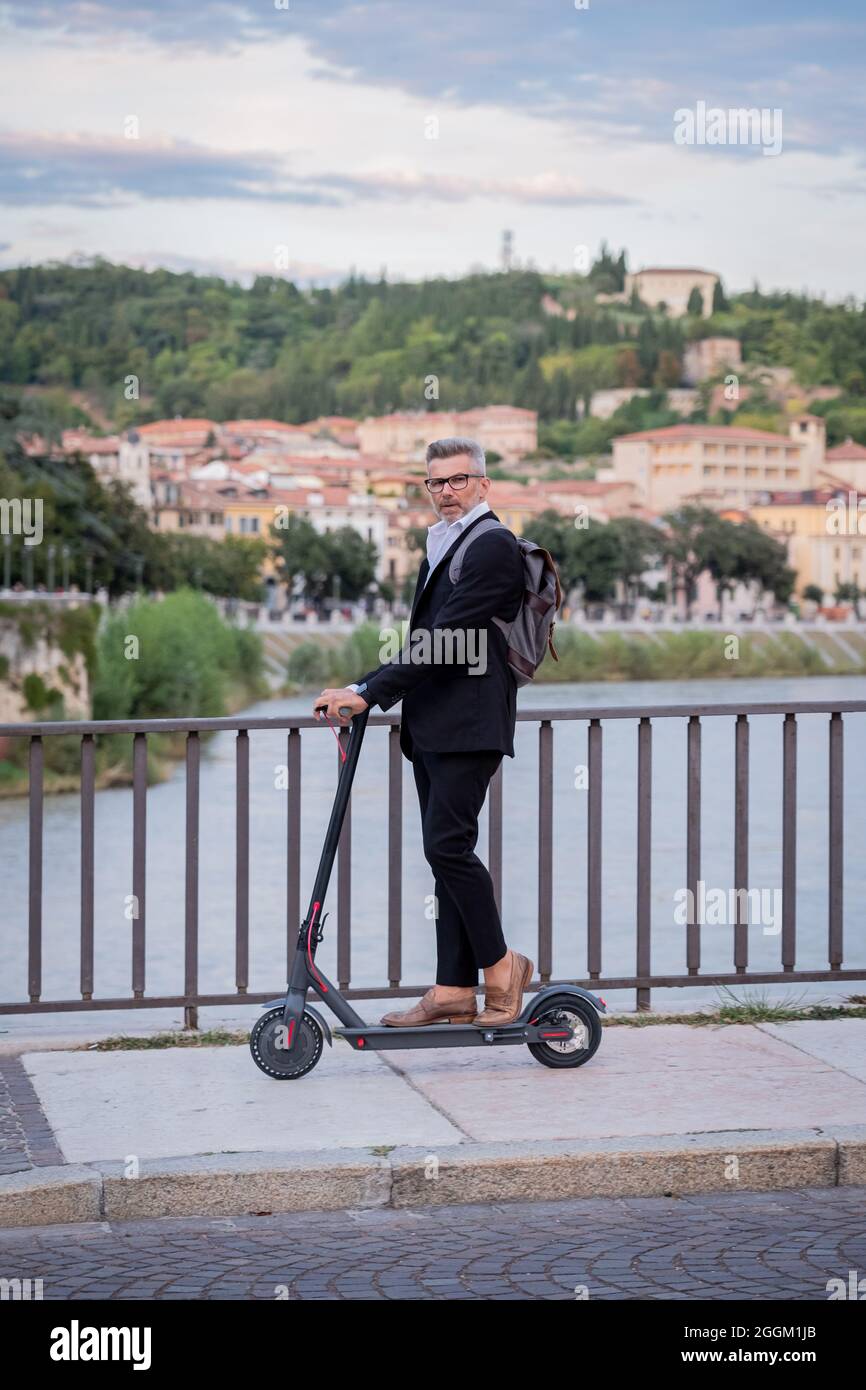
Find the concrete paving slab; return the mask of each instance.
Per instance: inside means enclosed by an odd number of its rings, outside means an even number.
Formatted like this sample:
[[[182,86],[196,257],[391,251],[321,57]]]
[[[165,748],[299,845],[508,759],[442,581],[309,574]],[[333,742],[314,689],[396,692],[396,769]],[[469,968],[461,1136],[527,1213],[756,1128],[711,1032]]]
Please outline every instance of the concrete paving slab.
[[[71,1163],[134,1157],[144,1159],[222,1152],[321,1150],[403,1143],[423,1144],[459,1142],[468,1137],[379,1057],[358,1055],[340,1041],[331,1050],[326,1046],[315,1071],[297,1081],[277,1082],[257,1070],[245,1046],[106,1052],[43,1052],[23,1054],[22,1059],[65,1158]]]
[[[393,1062],[421,1092],[477,1143],[528,1138],[593,1138],[866,1123],[866,1087],[862,1082],[751,1026],[694,1028],[674,1024],[644,1029],[606,1029],[600,1050],[586,1067],[560,1072],[531,1063],[523,1049],[392,1054]],[[849,1027],[849,1021],[823,1027]]]
[[[825,1021],[805,1020],[779,1024],[767,1023],[758,1026],[765,1034],[776,1037],[792,1048],[830,1065],[835,1068],[866,1083],[866,1019],[852,1018],[833,1022],[829,1031]]]
[[[683,1025],[607,1029],[599,1052],[586,1067],[558,1072],[541,1066],[522,1048],[439,1050],[360,1055],[341,1042],[326,1050],[316,1070],[298,1082],[275,1082],[255,1069],[246,1047],[25,1053],[22,1060],[66,1160],[71,1163],[136,1158],[140,1161],[214,1153],[311,1151],[319,1153],[385,1145],[422,1146],[429,1150],[449,1144],[609,1139],[806,1127],[813,1132],[866,1123],[866,1081],[806,1050],[806,1045],[855,1066],[859,1020],[781,1025],[782,1032],[747,1026],[693,1028]],[[852,1173],[861,1171],[862,1155],[853,1149],[847,1165]],[[802,1027],[804,1047],[793,1041]]]
[[[662,1071],[686,1072],[713,1071],[728,1067],[746,1070],[783,1065],[787,1067],[809,1069],[814,1062],[805,1052],[751,1025],[691,1025],[671,1023],[637,1027],[621,1026],[605,1028],[600,1049],[587,1067],[587,1071],[603,1066],[606,1071],[634,1075],[656,1074]],[[483,1057],[485,1067],[492,1058],[496,1065],[531,1072],[543,1070],[524,1047],[482,1049],[433,1049],[387,1052],[393,1063],[414,1077],[424,1073],[461,1067],[474,1070]]]

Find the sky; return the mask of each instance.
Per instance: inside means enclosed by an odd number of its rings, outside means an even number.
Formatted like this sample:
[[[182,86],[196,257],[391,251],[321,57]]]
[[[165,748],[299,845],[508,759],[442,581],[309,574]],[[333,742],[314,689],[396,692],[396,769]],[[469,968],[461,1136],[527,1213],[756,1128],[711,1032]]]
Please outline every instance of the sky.
[[[97,255],[135,265],[214,273],[247,282],[255,273],[286,274],[302,283],[337,283],[351,271],[408,280],[499,267],[503,229],[512,230],[516,263],[564,273],[580,267],[602,242],[628,252],[629,266],[695,266],[720,272],[728,289],[807,289],[835,299],[866,296],[864,142],[866,127],[866,7],[861,0],[728,0],[722,5],[691,0],[248,0],[244,4],[182,0],[0,0],[0,266]],[[764,142],[734,143],[726,113],[738,107],[766,112]],[[723,142],[700,139],[700,107],[721,110]],[[692,119],[696,138],[681,140]]]

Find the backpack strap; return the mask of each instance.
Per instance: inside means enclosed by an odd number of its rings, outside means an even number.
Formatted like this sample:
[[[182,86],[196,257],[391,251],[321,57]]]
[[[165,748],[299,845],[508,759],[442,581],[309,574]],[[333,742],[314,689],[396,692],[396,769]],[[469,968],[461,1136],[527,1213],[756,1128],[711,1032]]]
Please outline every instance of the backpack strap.
[[[462,569],[464,556],[469,547],[478,535],[496,528],[507,529],[498,519],[486,518],[477,523],[459,544],[449,564],[449,580],[455,585],[459,580]]]

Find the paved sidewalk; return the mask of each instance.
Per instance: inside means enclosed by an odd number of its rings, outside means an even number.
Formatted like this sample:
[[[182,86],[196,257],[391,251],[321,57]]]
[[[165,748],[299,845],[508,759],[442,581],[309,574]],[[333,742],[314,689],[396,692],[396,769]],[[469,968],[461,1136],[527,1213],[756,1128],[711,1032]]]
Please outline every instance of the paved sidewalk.
[[[866,1182],[866,1019],[692,1027],[683,1024],[606,1028],[600,1050],[587,1066],[563,1073],[540,1066],[524,1048],[401,1051],[361,1055],[337,1039],[311,1074],[296,1082],[275,1082],[255,1068],[246,1046],[113,1052],[44,1050],[0,1057],[0,1225],[190,1214],[224,1215],[360,1205],[365,1206],[695,1192],[852,1184]],[[378,1017],[376,1001],[365,1001],[365,1016]]]

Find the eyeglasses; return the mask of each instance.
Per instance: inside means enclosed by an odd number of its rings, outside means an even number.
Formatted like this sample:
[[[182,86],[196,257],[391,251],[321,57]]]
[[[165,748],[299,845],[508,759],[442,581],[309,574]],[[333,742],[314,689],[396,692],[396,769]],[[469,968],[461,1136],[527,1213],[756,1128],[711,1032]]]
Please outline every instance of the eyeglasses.
[[[454,490],[463,490],[467,485],[470,477],[480,477],[486,475],[477,473],[459,473],[447,478],[441,479],[425,479],[425,487],[432,493],[440,493],[447,482]]]

